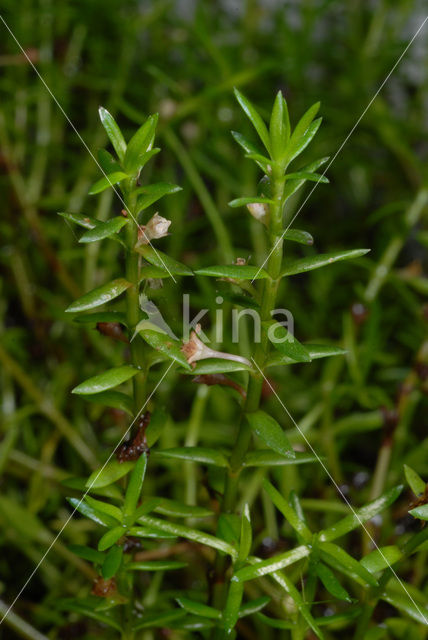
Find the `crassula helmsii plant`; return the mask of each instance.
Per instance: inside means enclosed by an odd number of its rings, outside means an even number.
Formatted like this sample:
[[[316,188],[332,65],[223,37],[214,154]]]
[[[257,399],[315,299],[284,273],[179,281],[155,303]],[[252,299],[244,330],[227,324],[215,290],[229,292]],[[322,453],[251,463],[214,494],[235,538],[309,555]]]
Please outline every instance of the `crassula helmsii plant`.
[[[157,116],[150,116],[127,144],[114,118],[102,107],[99,115],[117,156],[101,150],[98,159],[104,175],[90,190],[93,195],[113,186],[123,202],[122,214],[103,222],[77,213],[59,214],[86,229],[79,241],[86,244],[110,238],[123,245],[125,272],[73,302],[67,310],[81,322],[96,323],[100,332],[126,343],[127,361],[79,384],[72,392],[127,413],[130,424],[122,440],[104,464],[89,476],[83,497],[68,499],[74,509],[100,526],[97,547],[72,545],[74,553],[93,564],[98,576],[85,597],[62,600],[62,607],[98,621],[104,628],[103,637],[140,638],[148,630],[168,629],[171,638],[203,637],[215,639],[240,637],[240,620],[249,616],[258,634],[269,628],[276,638],[339,637],[371,638],[369,628],[372,615],[379,599],[410,611],[414,619],[424,622],[420,595],[401,583],[392,567],[428,540],[424,528],[401,544],[377,548],[362,558],[352,557],[340,543],[352,532],[395,502],[403,487],[397,486],[323,530],[312,531],[296,492],[282,493],[266,478],[273,467],[322,463],[316,454],[293,449],[281,424],[261,408],[263,384],[276,394],[265,373],[269,367],[309,362],[313,359],[344,354],[339,347],[300,343],[273,315],[284,278],[364,254],[365,248],[284,261],[284,243],[313,244],[309,233],[284,226],[284,211],[288,198],[307,181],[328,182],[317,170],[328,160],[324,157],[296,170],[289,167],[313,139],[320,125],[319,104],[312,105],[292,130],[286,102],[280,91],[275,98],[269,126],[240,91],[235,96],[259,136],[257,145],[238,133],[232,135],[263,173],[257,194],[231,201],[231,207],[246,206],[267,234],[269,250],[264,267],[251,266],[240,258],[235,264],[207,267],[195,271],[199,276],[221,278],[241,293],[238,304],[258,311],[262,332],[250,358],[209,348],[200,337],[201,326],[195,326],[187,340],[178,340],[166,327],[160,328],[147,311],[148,283],[170,277],[194,275],[191,269],[158,250],[157,241],[169,233],[170,221],[156,213],[148,215],[146,210],[164,196],[180,190],[170,183],[145,184],[143,168],[159,150],[154,145]],[[229,388],[238,402],[236,428],[222,449],[191,446],[152,450],[159,459],[191,462],[217,469],[222,491],[214,490],[216,513],[206,504],[196,506],[145,492],[145,475],[150,472],[150,453],[164,425],[163,409],[156,404],[156,387],[172,367],[206,385],[219,384]],[[238,504],[243,477],[259,470],[264,473],[263,490],[291,531],[289,548],[264,560],[254,554],[254,534],[249,506]],[[206,582],[192,587],[192,565],[176,545],[177,539],[189,541],[202,566],[208,565]],[[321,597],[333,607],[334,614],[320,618],[312,609]],[[416,495],[425,492],[424,483],[410,468],[405,472]],[[154,385],[148,386],[148,373],[162,363],[169,363]],[[96,310],[122,296],[119,309]],[[417,504],[413,515],[426,520],[425,505]],[[132,379],[132,394],[114,390]],[[246,378],[246,389],[233,378],[236,372]],[[174,588],[168,586],[168,572],[175,572]]]

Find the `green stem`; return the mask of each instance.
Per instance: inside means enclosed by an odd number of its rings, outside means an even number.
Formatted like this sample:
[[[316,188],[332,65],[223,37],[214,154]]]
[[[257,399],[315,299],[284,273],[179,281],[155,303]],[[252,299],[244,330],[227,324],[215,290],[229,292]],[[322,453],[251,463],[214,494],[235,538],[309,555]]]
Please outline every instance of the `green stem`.
[[[255,412],[259,409],[264,376],[258,370],[263,370],[269,347],[267,334],[263,331],[260,343],[256,345],[254,353],[254,360],[257,366],[257,372],[250,374],[247,390],[247,396],[241,413],[238,434],[230,459],[230,469],[226,477],[223,498],[221,506],[221,513],[234,513],[236,506],[240,474],[243,467],[243,461],[251,443],[252,432],[248,422],[245,418],[245,414]],[[274,203],[270,209],[270,254],[267,268],[270,278],[264,281],[261,299],[261,321],[271,320],[271,312],[275,307],[283,255],[282,220],[283,197],[285,182],[283,172],[274,167],[272,178]],[[217,555],[215,566],[215,573],[216,579],[213,591],[213,606],[223,608],[226,591],[225,574],[228,562],[224,556]]]
[[[136,206],[135,197],[129,195],[136,185],[136,179],[131,180],[125,195],[125,200],[128,210],[132,215],[134,219],[130,219],[127,226],[126,278],[133,285],[127,289],[127,317],[129,333],[132,338],[136,326],[140,319],[139,292],[139,282],[140,278],[139,257],[138,253],[133,251],[138,239],[138,227],[136,223]],[[140,411],[144,404],[145,398],[145,388],[146,372],[144,352],[144,344],[140,336],[136,336],[131,342],[131,353],[132,363],[136,366],[140,368],[140,372],[133,378],[134,398],[134,410],[135,416]]]

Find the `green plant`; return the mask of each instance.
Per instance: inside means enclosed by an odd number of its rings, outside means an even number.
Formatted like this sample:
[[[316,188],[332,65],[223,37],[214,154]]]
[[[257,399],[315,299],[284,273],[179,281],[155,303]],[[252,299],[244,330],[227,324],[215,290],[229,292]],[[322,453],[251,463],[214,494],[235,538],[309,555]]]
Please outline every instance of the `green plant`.
[[[133,429],[130,439],[116,449],[116,456],[90,475],[83,498],[69,498],[74,509],[106,529],[95,550],[82,544],[71,547],[78,556],[93,563],[99,575],[90,597],[64,600],[62,606],[105,623],[130,640],[143,630],[166,626],[179,632],[196,631],[218,640],[235,635],[239,618],[255,615],[258,624],[288,631],[293,639],[304,638],[309,627],[319,639],[326,637],[321,627],[346,629],[364,611],[355,635],[362,638],[374,607],[362,604],[365,592],[370,599],[382,598],[400,609],[400,582],[387,589],[386,583],[397,576],[389,567],[424,543],[427,534],[415,534],[403,547],[389,546],[374,550],[359,561],[335,542],[392,505],[403,488],[398,485],[325,529],[312,532],[296,492],[281,493],[264,476],[272,468],[319,462],[317,455],[295,451],[278,420],[260,408],[263,384],[276,394],[265,372],[270,367],[280,367],[344,353],[336,346],[301,344],[273,315],[286,277],[366,254],[367,249],[335,252],[291,260],[283,260],[284,241],[313,244],[309,233],[284,226],[284,209],[288,199],[307,181],[328,182],[317,170],[328,159],[324,158],[287,173],[289,164],[309,145],[322,120],[315,118],[320,104],[313,105],[291,131],[286,101],[277,93],[268,127],[251,102],[236,90],[236,98],[253,125],[264,148],[260,148],[236,132],[233,137],[263,172],[257,195],[235,199],[229,204],[233,207],[247,206],[251,214],[265,227],[269,246],[266,269],[245,264],[221,265],[196,269],[197,276],[226,278],[232,289],[231,302],[257,311],[261,321],[261,338],[248,358],[206,348],[195,330],[184,344],[152,322],[140,295],[151,281],[192,275],[191,269],[156,249],[150,242],[166,235],[170,222],[156,214],[143,225],[146,208],[164,196],[180,189],[169,183],[143,184],[140,172],[158,149],[153,147],[157,117],[151,115],[127,144],[111,114],[101,108],[100,117],[118,157],[102,150],[98,159],[105,175],[92,186],[92,195],[118,184],[125,209],[123,215],[101,222],[79,214],[61,213],[63,217],[88,229],[79,240],[85,244],[110,238],[119,242],[125,250],[126,274],[76,300],[66,311],[79,314],[80,322],[94,322],[102,332],[130,344],[130,362],[104,372],[78,385],[72,392],[122,410],[134,417],[124,435]],[[213,530],[212,512],[204,507],[146,494],[145,478],[149,452],[159,437],[165,421],[162,410],[144,411],[162,380],[174,365],[182,374],[193,374],[201,384],[220,384],[234,389],[240,406],[237,432],[232,450],[192,446],[155,449],[153,454],[165,459],[202,464],[213,468],[212,489],[221,493],[220,510]],[[137,560],[132,549],[136,541],[167,540],[181,538],[216,551],[209,592],[197,596],[184,586],[162,595],[159,591],[164,571],[185,570],[187,562],[168,559]],[[248,504],[239,505],[240,481],[249,468],[261,470],[260,482],[271,507],[278,510],[290,527],[292,548],[264,560],[252,554],[254,535]],[[338,614],[320,620],[311,612],[320,589],[339,605]],[[150,584],[157,596],[148,599],[142,616],[137,608],[142,596],[138,575],[151,572],[160,576]],[[125,309],[87,313],[126,292]],[[152,369],[165,362],[167,367],[149,394],[146,386]],[[421,595],[412,590],[413,618],[423,620]],[[285,612],[274,603],[279,592],[285,592],[292,603]],[[132,378],[132,395],[111,390]],[[232,376],[243,371],[249,380],[245,391]],[[260,613],[273,599],[273,617]],[[307,580],[303,591],[295,585],[299,574]],[[204,520],[200,529],[189,525],[196,517]],[[257,579],[257,598],[248,584]],[[93,498],[91,492],[109,498],[109,502]],[[340,573],[349,585],[346,589],[335,573]],[[189,520],[188,524],[178,524],[177,517]],[[73,479],[68,486],[80,488]]]

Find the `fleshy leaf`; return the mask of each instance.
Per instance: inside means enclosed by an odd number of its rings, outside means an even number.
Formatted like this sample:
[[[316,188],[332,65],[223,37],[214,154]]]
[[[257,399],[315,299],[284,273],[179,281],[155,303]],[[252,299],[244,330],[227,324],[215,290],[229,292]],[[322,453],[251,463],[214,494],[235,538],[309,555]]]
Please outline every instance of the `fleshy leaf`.
[[[122,477],[124,476],[134,467],[135,463],[130,461],[120,462],[116,459],[112,459],[103,467],[92,472],[86,483],[86,487],[99,488],[104,487],[114,483]]]
[[[298,243],[310,246],[314,244],[314,240],[311,234],[305,231],[296,229],[288,229],[284,234],[284,239]]]
[[[102,222],[94,228],[83,234],[79,240],[80,243],[88,243],[97,241],[116,235],[121,230],[123,226],[127,224],[128,220],[122,216],[118,216],[104,222]]]
[[[176,459],[187,460],[220,467],[228,467],[228,460],[219,450],[202,447],[177,447],[163,450],[157,450],[155,453],[156,457],[172,458]]]
[[[393,545],[382,547],[371,552],[360,560],[361,565],[365,567],[370,573],[374,574],[392,565],[402,558],[403,554],[397,546]]]
[[[111,187],[130,177],[122,171],[117,171],[103,177],[94,183],[89,191],[89,195],[94,195],[100,193],[110,187]]]
[[[345,601],[349,603],[352,601],[348,593],[342,586],[329,567],[318,561],[315,566],[315,570],[318,576],[326,589],[330,594],[339,599]]]
[[[291,358],[297,362],[310,362],[311,358],[309,352],[306,347],[299,342],[285,327],[276,321],[264,321],[262,324],[268,336],[269,340],[276,350],[281,353],[281,355]]]
[[[199,275],[223,278],[250,280],[255,279],[269,278],[269,274],[263,269],[259,269],[259,267],[247,265],[217,265],[196,270],[194,274]]]
[[[388,507],[397,499],[403,488],[401,484],[389,490],[373,501],[361,508],[350,514],[335,524],[324,530],[319,533],[319,539],[322,541],[330,541],[342,536],[350,532]]]
[[[406,480],[414,494],[417,496],[424,493],[426,486],[426,484],[416,471],[407,465],[404,465],[404,469]]]
[[[142,245],[135,248],[138,253],[142,255],[146,261],[162,270],[168,274],[187,276],[193,275],[192,270],[185,265],[177,261],[149,245]]]
[[[158,113],[150,116],[142,126],[138,130],[131,139],[128,144],[124,160],[124,169],[130,174],[135,174],[139,172],[146,153],[152,149],[158,117]]]
[[[99,111],[99,115],[103,126],[106,131],[109,138],[120,160],[123,161],[125,156],[126,148],[126,143],[120,130],[120,129],[112,115],[104,108],[100,106]]]
[[[244,206],[248,204],[257,203],[261,203],[274,204],[274,201],[268,198],[255,196],[253,197],[246,197],[235,199],[229,202],[228,205],[233,208]]]
[[[357,249],[355,250],[349,250],[316,255],[291,261],[286,261],[283,265],[281,273],[281,277],[302,273],[329,265],[339,261],[356,258],[360,257],[368,253],[371,249]]]
[[[144,340],[154,349],[166,355],[170,360],[174,360],[190,372],[191,368],[182,350],[182,344],[180,341],[176,340],[152,323],[146,320],[142,320],[137,326],[135,331],[139,333]]]
[[[317,457],[310,453],[294,452],[295,456],[294,458],[284,456],[269,450],[261,450],[252,451],[247,454],[244,459],[244,467],[265,467],[289,465],[310,463],[320,461]]]
[[[132,284],[123,278],[118,278],[91,291],[74,301],[65,311],[68,313],[75,313],[88,310],[105,304],[119,296],[132,285]]]
[[[128,482],[128,486],[126,491],[123,510],[125,515],[132,515],[137,507],[144,481],[147,464],[147,454],[143,453],[138,459],[133,469]]]
[[[107,554],[102,567],[102,574],[104,579],[109,579],[115,576],[120,566],[122,560],[123,552],[123,548],[116,545],[113,545]]]
[[[257,132],[261,140],[268,151],[270,150],[270,143],[269,134],[266,125],[261,117],[255,108],[249,100],[240,92],[235,88],[234,90],[235,96],[243,110],[253,125]]]
[[[131,365],[123,365],[123,366],[110,369],[81,383],[71,391],[75,394],[94,394],[99,393],[117,386],[130,379],[138,373],[138,369]]]
[[[291,446],[285,433],[281,426],[268,414],[261,410],[255,412],[247,413],[246,417],[252,429],[263,442],[270,448],[281,455],[291,458],[295,458],[295,453]]]

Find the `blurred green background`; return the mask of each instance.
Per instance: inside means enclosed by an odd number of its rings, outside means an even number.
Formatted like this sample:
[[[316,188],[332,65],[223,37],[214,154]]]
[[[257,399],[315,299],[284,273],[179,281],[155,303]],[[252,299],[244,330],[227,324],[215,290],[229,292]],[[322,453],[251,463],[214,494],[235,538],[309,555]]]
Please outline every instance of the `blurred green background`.
[[[252,133],[232,95],[235,85],[267,114],[278,89],[284,92],[294,124],[308,106],[321,99],[322,128],[302,161],[335,154],[424,19],[423,2],[403,0],[337,2],[333,0],[212,2],[167,1],[59,0],[3,0],[1,14],[93,154],[107,142],[96,111],[101,104],[113,113],[128,137],[149,113],[160,112],[158,143],[163,149],[148,168],[147,179],[177,182],[184,190],[162,202],[160,214],[172,219],[171,236],[158,247],[194,268],[250,257],[250,264],[262,264],[267,250],[259,224],[244,210],[226,206],[234,198],[255,194],[260,176],[252,162],[244,159],[229,130]],[[296,336],[303,342],[338,344],[349,350],[346,357],[271,370],[281,397],[354,505],[360,504],[403,479],[403,462],[428,477],[427,400],[427,253],[428,48],[425,25],[327,173],[331,185],[317,185],[295,222],[315,237],[314,249],[291,244],[287,250],[293,256],[361,247],[372,249],[366,257],[289,279],[280,302],[293,312]],[[73,323],[63,312],[74,298],[123,272],[117,243],[78,245],[74,230],[55,214],[59,211],[80,212],[103,219],[121,212],[121,204],[110,191],[91,199],[86,192],[99,175],[99,169],[5,27],[0,22],[0,136],[1,243],[0,362],[1,395],[0,598],[10,603],[67,517],[65,477],[87,475],[91,468],[106,458],[128,424],[124,415],[70,396],[70,389],[83,379],[123,362],[127,350],[89,328]],[[90,586],[88,571],[66,548],[66,543],[91,539],[91,526],[77,518],[70,523],[17,604],[16,613],[53,638],[100,637],[85,621],[74,637],[69,615],[54,608],[56,597],[79,594]],[[167,447],[184,443],[190,418],[204,422],[192,431],[203,445],[229,445],[237,409],[231,396],[215,386],[207,392],[173,373],[161,386],[156,397],[170,415],[160,442]],[[206,305],[215,310],[215,294],[229,291],[226,284],[197,277],[153,291],[152,297],[179,336],[181,329],[181,293],[190,292],[193,312]],[[318,527],[330,521],[331,513],[318,511],[314,499],[336,500],[334,490],[320,468],[309,466],[278,471],[277,481],[300,492]],[[384,545],[416,525],[405,515],[412,496],[409,491],[373,533]],[[184,499],[180,468],[158,465],[149,479],[164,495]],[[279,534],[266,505],[259,503],[257,529],[261,541]],[[408,566],[408,579],[421,588],[427,587],[420,562]],[[295,195],[285,215],[290,220],[312,188],[307,186]],[[294,429],[273,397],[265,402],[283,425]],[[0,638],[18,637],[16,630],[2,624]],[[247,355],[251,329],[250,323],[240,349]],[[225,351],[236,350],[226,330]],[[201,471],[201,500],[208,500]],[[302,440],[292,430],[295,445]]]

